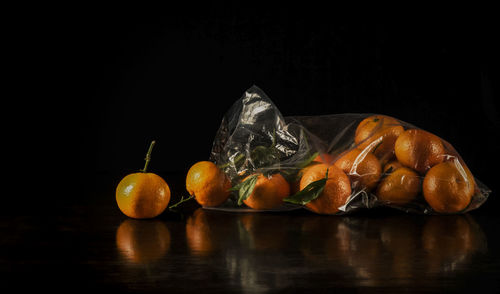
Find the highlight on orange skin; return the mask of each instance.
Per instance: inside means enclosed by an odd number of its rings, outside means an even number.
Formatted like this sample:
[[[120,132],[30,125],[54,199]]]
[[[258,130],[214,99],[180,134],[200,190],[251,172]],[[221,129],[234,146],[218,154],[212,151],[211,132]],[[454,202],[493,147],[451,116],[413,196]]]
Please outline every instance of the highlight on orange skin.
[[[188,247],[192,254],[200,256],[207,256],[211,254],[215,251],[217,247],[217,243],[215,239],[214,230],[217,228],[213,228],[208,218],[206,211],[201,208],[199,208],[187,219],[185,228],[186,232],[186,239]]]

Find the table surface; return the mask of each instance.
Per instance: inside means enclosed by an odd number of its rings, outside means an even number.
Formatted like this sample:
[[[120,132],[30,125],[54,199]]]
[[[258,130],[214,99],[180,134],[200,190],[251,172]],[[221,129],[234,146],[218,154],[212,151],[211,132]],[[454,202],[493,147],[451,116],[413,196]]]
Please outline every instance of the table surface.
[[[2,233],[0,252],[1,278],[0,289],[35,290],[46,289],[76,292],[87,292],[94,289],[126,292],[149,293],[172,291],[178,293],[199,291],[203,293],[322,292],[328,290],[362,293],[383,292],[409,293],[438,292],[472,292],[491,293],[500,292],[499,217],[479,209],[464,215],[442,216],[411,215],[388,209],[361,212],[347,216],[319,216],[305,210],[277,213],[236,213],[207,210],[199,207],[195,202],[187,202],[179,212],[167,211],[155,219],[145,220],[129,219],[118,210],[114,197],[114,189],[121,176],[104,174],[88,180],[89,184],[82,196],[56,207],[57,212],[48,216],[35,209],[19,214],[5,214],[0,217],[0,229]],[[173,200],[185,193],[182,174],[166,176],[171,187]]]

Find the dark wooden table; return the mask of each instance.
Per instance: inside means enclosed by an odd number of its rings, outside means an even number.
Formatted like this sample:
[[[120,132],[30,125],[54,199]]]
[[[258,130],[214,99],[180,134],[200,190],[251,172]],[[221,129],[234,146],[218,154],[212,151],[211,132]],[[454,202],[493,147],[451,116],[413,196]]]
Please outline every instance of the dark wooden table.
[[[88,184],[79,196],[68,194],[68,201],[56,206],[49,213],[34,208],[20,213],[4,213],[1,218],[0,272],[2,293],[27,290],[41,291],[45,289],[67,293],[114,290],[142,293],[160,292],[165,293],[198,292],[202,293],[329,292],[340,290],[347,292],[421,293],[430,292],[498,293],[500,289],[500,217],[479,209],[466,215],[444,216],[407,215],[398,211],[383,209],[346,216],[318,216],[304,210],[282,213],[234,213],[205,210],[190,202],[179,212],[166,212],[152,220],[130,220],[118,210],[114,198],[114,189],[121,176],[103,174],[87,179]],[[174,201],[184,193],[183,175],[163,175],[171,187]]]

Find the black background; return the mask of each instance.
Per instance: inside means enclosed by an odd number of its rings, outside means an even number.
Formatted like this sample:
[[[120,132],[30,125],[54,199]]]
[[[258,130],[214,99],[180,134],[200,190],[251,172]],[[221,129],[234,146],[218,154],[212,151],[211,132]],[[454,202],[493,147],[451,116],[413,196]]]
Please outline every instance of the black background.
[[[55,21],[47,20],[48,28],[32,26],[32,35],[38,42],[39,49],[33,58],[44,65],[34,72],[43,77],[46,67],[57,69],[57,79],[47,83],[50,99],[35,99],[35,105],[49,108],[34,127],[36,133],[45,137],[36,144],[44,147],[44,166],[31,167],[43,174],[45,169],[57,170],[57,177],[66,178],[64,187],[66,194],[77,193],[92,185],[93,175],[104,174],[124,175],[142,168],[144,156],[151,140],[157,140],[149,170],[166,176],[170,173],[185,173],[194,162],[208,159],[213,139],[224,113],[250,86],[257,85],[272,99],[284,116],[342,113],[376,113],[390,115],[431,132],[451,142],[468,164],[474,175],[494,191],[498,190],[498,144],[500,121],[498,102],[498,47],[495,42],[496,22],[468,17],[453,19],[404,19],[375,23],[371,21],[339,22],[336,17],[343,13],[322,9],[260,8],[207,4],[199,9],[169,8],[160,16],[122,14],[111,10],[103,13],[88,12]],[[498,206],[494,192],[486,204],[486,210]]]

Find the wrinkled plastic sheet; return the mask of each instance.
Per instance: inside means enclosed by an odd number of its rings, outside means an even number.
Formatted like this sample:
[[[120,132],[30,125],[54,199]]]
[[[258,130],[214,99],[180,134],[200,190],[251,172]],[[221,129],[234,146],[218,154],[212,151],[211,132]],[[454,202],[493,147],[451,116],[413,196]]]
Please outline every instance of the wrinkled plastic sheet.
[[[258,87],[252,86],[227,111],[216,134],[210,156],[210,160],[218,165],[226,174],[234,186],[246,176],[258,173],[268,174],[273,173],[282,173],[288,179],[299,172],[315,153],[332,159],[331,165],[343,154],[361,146],[354,143],[356,129],[362,120],[377,114],[369,113],[352,113],[310,116],[294,116],[284,117],[268,96]],[[414,200],[403,205],[380,201],[374,191],[360,188],[357,182],[351,182],[352,192],[336,214],[346,214],[362,209],[369,209],[381,206],[392,207],[409,213],[432,214],[439,214],[431,208],[421,195]],[[491,191],[475,177],[475,191],[468,206],[458,213],[463,213],[477,208],[483,204]],[[244,205],[238,205],[236,192],[223,205],[209,209],[246,212],[254,210]],[[458,165],[466,165],[451,144],[441,139],[447,151],[446,156],[455,158]],[[298,209],[306,206],[288,203],[284,203],[271,211],[284,211]],[[407,122],[396,120],[405,130],[419,128]],[[387,163],[391,158],[379,159]],[[421,174],[422,182],[425,176]]]

